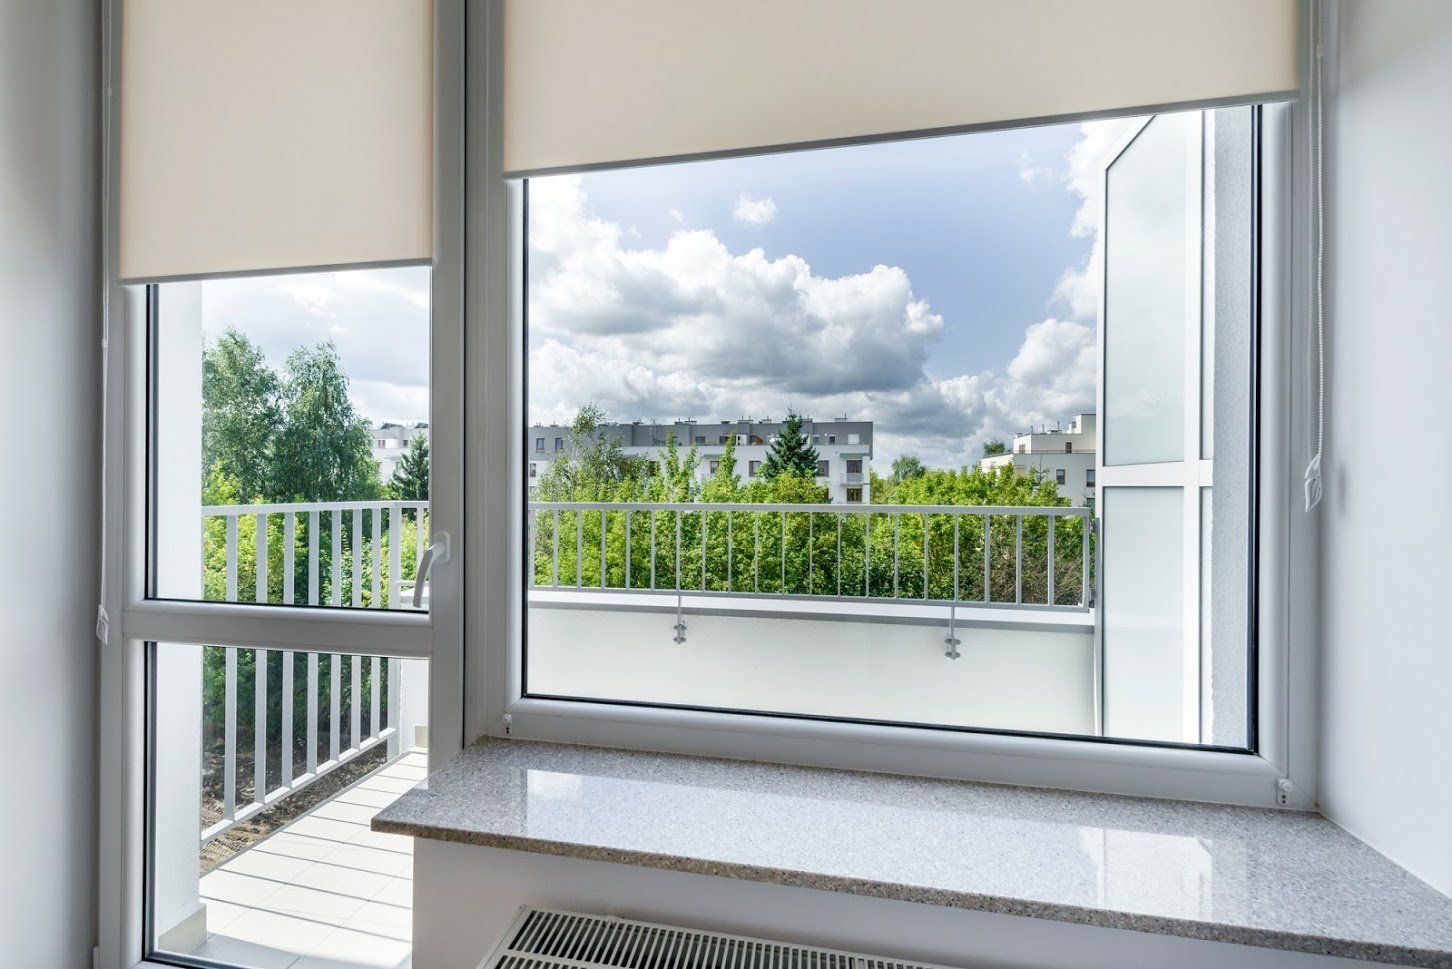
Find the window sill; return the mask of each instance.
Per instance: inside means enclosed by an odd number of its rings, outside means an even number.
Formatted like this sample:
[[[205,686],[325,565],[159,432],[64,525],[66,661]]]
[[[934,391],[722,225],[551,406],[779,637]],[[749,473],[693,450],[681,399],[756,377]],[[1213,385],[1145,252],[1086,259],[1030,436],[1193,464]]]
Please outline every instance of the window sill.
[[[374,830],[418,837],[1153,933],[1409,965],[1452,966],[1452,902],[1329,821],[1312,814],[1074,793],[511,740],[482,740],[374,818]]]

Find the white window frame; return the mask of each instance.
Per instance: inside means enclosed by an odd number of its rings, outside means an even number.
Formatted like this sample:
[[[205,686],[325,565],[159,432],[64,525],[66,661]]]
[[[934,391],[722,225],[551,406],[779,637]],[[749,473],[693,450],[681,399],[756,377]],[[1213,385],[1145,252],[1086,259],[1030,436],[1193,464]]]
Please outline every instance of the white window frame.
[[[465,715],[472,734],[658,750],[855,769],[1259,806],[1309,808],[1314,803],[1316,768],[1314,593],[1315,518],[1299,513],[1299,472],[1290,456],[1301,452],[1302,379],[1292,362],[1303,349],[1304,291],[1290,283],[1304,267],[1290,255],[1304,237],[1303,166],[1291,166],[1303,150],[1297,124],[1303,102],[1265,106],[1261,163],[1278,177],[1263,179],[1260,213],[1260,445],[1256,683],[1257,753],[1239,753],[1128,742],[1066,739],[524,697],[521,692],[522,580],[519,558],[523,547],[519,455],[510,445],[523,421],[522,279],[524,194],[520,184],[503,180],[500,158],[500,17],[492,4],[488,16],[470,19],[470,238],[481,243],[470,252],[470,330],[483,336],[470,344],[469,413],[483,420],[482,443],[469,453],[469,507],[483,510],[469,541],[484,560],[471,581],[467,649],[474,658]]]
[[[465,0],[435,0],[434,257],[432,261],[430,370],[431,520],[435,532],[448,531],[454,537],[450,565],[430,573],[431,612],[421,613],[153,600],[147,598],[147,313],[144,287],[118,285],[115,262],[119,210],[114,194],[107,200],[103,226],[111,262],[104,267],[112,315],[107,357],[106,429],[110,445],[103,468],[106,477],[105,588],[111,625],[108,644],[99,648],[100,685],[99,804],[97,967],[162,966],[144,958],[147,871],[146,672],[150,643],[161,642],[428,659],[429,663],[429,765],[435,769],[461,749],[466,735],[464,694],[464,496],[464,70]],[[122,0],[103,3],[104,68],[111,107],[119,103]],[[119,164],[119,131],[111,119],[104,135],[105,166],[113,174]]]

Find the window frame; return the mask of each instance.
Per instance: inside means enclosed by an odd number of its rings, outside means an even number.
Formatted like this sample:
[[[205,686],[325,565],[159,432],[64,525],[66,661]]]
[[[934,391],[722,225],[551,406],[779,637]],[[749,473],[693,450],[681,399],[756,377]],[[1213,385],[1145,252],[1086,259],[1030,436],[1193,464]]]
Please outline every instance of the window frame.
[[[119,285],[115,259],[119,230],[119,204],[114,192],[107,193],[101,229],[107,239],[104,289],[111,309],[109,340],[104,349],[109,375],[104,394],[108,448],[104,456],[104,589],[110,621],[109,640],[99,647],[99,785],[111,794],[98,803],[98,966],[168,966],[182,962],[147,958],[152,942],[147,924],[149,876],[148,672],[153,642],[168,642],[429,660],[429,769],[436,769],[463,747],[465,737],[464,668],[464,497],[464,92],[465,0],[434,0],[434,256],[431,262],[431,514],[437,529],[455,535],[450,565],[431,574],[431,611],[423,613],[149,599],[149,425],[150,383],[148,285]],[[112,92],[121,85],[120,44],[124,0],[103,2],[103,73]],[[102,149],[108,174],[118,170],[121,143],[109,97]],[[308,272],[361,267],[309,267]]]
[[[481,735],[650,749],[841,768],[1305,810],[1314,803],[1316,768],[1314,593],[1315,519],[1299,513],[1298,474],[1290,457],[1302,445],[1303,377],[1291,363],[1303,349],[1304,292],[1292,282],[1303,268],[1298,252],[1306,221],[1301,133],[1293,122],[1304,101],[1264,104],[1261,125],[1257,316],[1261,319],[1256,426],[1262,455],[1256,490],[1254,704],[1258,712],[1258,738],[1253,753],[1100,738],[1075,739],[831,721],[794,717],[526,697],[521,693],[521,644],[526,633],[520,562],[525,546],[520,521],[518,454],[486,446],[473,453],[474,466],[495,468],[493,494],[471,490],[471,501],[484,502],[486,563],[470,607],[485,610],[467,646],[481,655],[468,714],[471,729]],[[521,416],[524,398],[523,228],[527,205],[523,185],[503,180],[497,150],[471,159],[471,197],[480,202],[478,231],[498,243],[476,268],[494,290],[476,309],[485,324],[478,360],[494,360],[493,384],[476,398],[485,407],[486,440],[508,441]],[[495,138],[499,129],[498,79],[481,68],[471,103]],[[493,19],[469,25],[475,49],[497,50],[499,24]]]

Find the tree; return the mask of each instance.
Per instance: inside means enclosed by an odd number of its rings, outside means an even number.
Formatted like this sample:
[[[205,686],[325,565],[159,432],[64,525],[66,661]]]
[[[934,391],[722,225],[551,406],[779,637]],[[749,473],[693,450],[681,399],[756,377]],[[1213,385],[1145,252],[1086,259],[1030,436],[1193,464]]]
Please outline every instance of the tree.
[[[617,501],[640,500],[649,461],[625,453],[619,437],[605,432],[605,414],[596,404],[587,404],[581,408],[571,423],[564,456],[553,461],[538,481],[535,491],[536,499],[547,501]]]
[[[761,467],[761,475],[769,480],[781,474],[815,478],[817,471],[818,453],[802,431],[803,417],[793,412],[789,412],[782,430],[772,442]]]
[[[269,495],[269,480],[276,442],[283,421],[280,378],[268,365],[261,349],[232,327],[204,349],[202,381],[203,410],[202,427],[202,473],[204,485],[214,470],[233,483],[239,501],[265,500]]]
[[[400,459],[391,478],[389,489],[393,500],[427,500],[429,496],[429,448],[427,434],[419,431],[411,440],[408,450]]]
[[[1000,455],[1008,453],[1008,446],[1001,440],[994,439],[986,442],[983,447],[983,456],[988,457]]]
[[[703,501],[717,503],[727,503],[736,500],[741,486],[739,477],[736,471],[735,442],[735,434],[726,435],[723,453],[718,460],[717,468],[703,487],[701,496]]]
[[[925,474],[927,470],[923,463],[915,454],[904,454],[892,461],[892,482],[897,483],[919,477]]]
[[[334,345],[329,340],[311,349],[299,348],[287,357],[282,390],[283,427],[277,437],[270,490],[273,501],[298,501],[374,500],[383,492],[377,466],[370,453],[368,427],[355,410],[348,393],[349,383]]]

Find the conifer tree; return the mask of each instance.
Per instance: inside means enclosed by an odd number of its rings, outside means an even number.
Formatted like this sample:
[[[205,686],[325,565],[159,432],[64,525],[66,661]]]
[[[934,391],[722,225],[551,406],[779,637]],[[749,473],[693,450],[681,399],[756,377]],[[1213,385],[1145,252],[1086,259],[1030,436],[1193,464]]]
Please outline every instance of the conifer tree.
[[[782,430],[772,442],[761,467],[761,475],[769,480],[781,474],[786,474],[798,477],[815,477],[817,472],[818,453],[802,431],[803,417],[793,412],[789,412]]]

